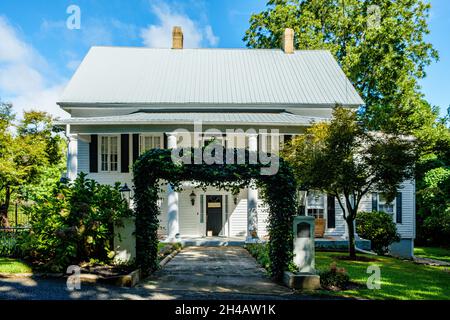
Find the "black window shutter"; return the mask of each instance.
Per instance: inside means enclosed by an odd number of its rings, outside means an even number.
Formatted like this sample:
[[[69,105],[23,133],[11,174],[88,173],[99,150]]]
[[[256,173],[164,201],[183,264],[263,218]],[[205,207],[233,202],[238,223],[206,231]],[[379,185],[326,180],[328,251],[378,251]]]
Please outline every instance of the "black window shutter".
[[[130,171],[129,170],[129,135],[127,134],[122,134],[121,137],[121,172],[125,173]]]
[[[335,228],[335,197],[331,195],[328,195],[327,198],[327,227],[330,228]]]
[[[165,132],[163,135],[163,148],[165,149],[169,148],[166,146],[168,146],[167,135]]]
[[[91,135],[91,141],[89,145],[89,172],[94,173],[98,172],[98,135]]]
[[[398,192],[396,198],[396,223],[402,223],[402,193],[400,192]]]
[[[374,192],[372,194],[372,211],[378,211],[378,193]]]
[[[133,164],[136,161],[139,156],[139,134],[133,134],[133,139],[132,137],[133,143],[132,149],[133,159]]]

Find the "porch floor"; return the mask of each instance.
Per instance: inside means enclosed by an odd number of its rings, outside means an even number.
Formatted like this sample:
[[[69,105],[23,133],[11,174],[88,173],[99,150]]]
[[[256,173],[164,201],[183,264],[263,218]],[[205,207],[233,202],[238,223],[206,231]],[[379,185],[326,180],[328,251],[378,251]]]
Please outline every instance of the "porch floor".
[[[220,236],[206,237],[197,237],[193,236],[191,237],[185,236],[181,236],[179,242],[184,246],[204,246],[208,247],[229,246],[245,246],[245,238],[237,237],[224,237]]]
[[[225,246],[244,246],[246,243],[246,239],[243,237],[231,237],[215,236],[211,237],[191,236],[181,236],[177,241],[184,246],[214,247]],[[315,238],[315,245],[316,249],[333,250],[348,250],[348,240],[344,238],[340,237],[334,237],[328,236],[323,238]],[[356,239],[356,247],[363,250],[371,250],[371,244],[369,240],[361,239]],[[260,242],[265,242],[265,240],[261,240]]]

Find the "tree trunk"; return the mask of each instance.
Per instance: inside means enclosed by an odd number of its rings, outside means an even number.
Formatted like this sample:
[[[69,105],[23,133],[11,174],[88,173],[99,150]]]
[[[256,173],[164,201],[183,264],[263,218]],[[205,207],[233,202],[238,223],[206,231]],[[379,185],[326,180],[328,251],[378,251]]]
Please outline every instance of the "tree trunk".
[[[354,219],[351,219],[349,216],[346,220],[348,228],[348,238],[349,252],[349,256],[352,258],[356,258],[355,241],[355,236]]]
[[[10,227],[8,217],[8,212],[10,204],[11,192],[11,190],[9,186],[6,186],[5,193],[5,202],[0,208],[0,226],[3,227],[8,228]]]

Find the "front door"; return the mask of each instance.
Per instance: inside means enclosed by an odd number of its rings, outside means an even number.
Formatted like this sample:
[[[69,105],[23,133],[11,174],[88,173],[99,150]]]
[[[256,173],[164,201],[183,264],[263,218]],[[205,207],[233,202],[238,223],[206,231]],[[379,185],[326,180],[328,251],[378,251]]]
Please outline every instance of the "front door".
[[[207,235],[218,236],[221,231],[222,227],[222,196],[218,195],[219,196],[209,195],[207,197],[206,195],[207,219],[206,223],[207,227]]]

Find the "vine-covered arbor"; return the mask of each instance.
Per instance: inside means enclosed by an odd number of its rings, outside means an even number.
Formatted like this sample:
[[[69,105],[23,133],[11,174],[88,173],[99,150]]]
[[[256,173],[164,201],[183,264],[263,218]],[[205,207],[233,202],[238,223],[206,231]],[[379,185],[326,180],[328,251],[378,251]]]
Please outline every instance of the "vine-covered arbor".
[[[235,163],[242,150],[231,150],[235,160],[226,162],[225,155],[222,164],[207,164],[202,161],[195,165],[194,156],[199,150],[192,149],[184,150],[184,159],[191,159],[183,163],[172,161],[172,151],[167,149],[152,149],[140,156],[133,166],[134,176],[136,223],[136,261],[146,273],[156,270],[158,266],[157,255],[158,238],[157,233],[159,222],[158,194],[160,190],[160,180],[170,183],[174,189],[181,190],[183,181],[194,181],[200,188],[213,187],[233,191],[255,184],[258,189],[263,200],[268,206],[269,213],[268,222],[270,262],[270,272],[274,278],[280,279],[289,262],[292,258],[292,220],[296,212],[296,183],[289,165],[280,158],[278,171],[273,175],[262,174],[261,170],[265,166],[259,163],[251,165],[248,160],[254,155],[245,150],[245,161]]]

